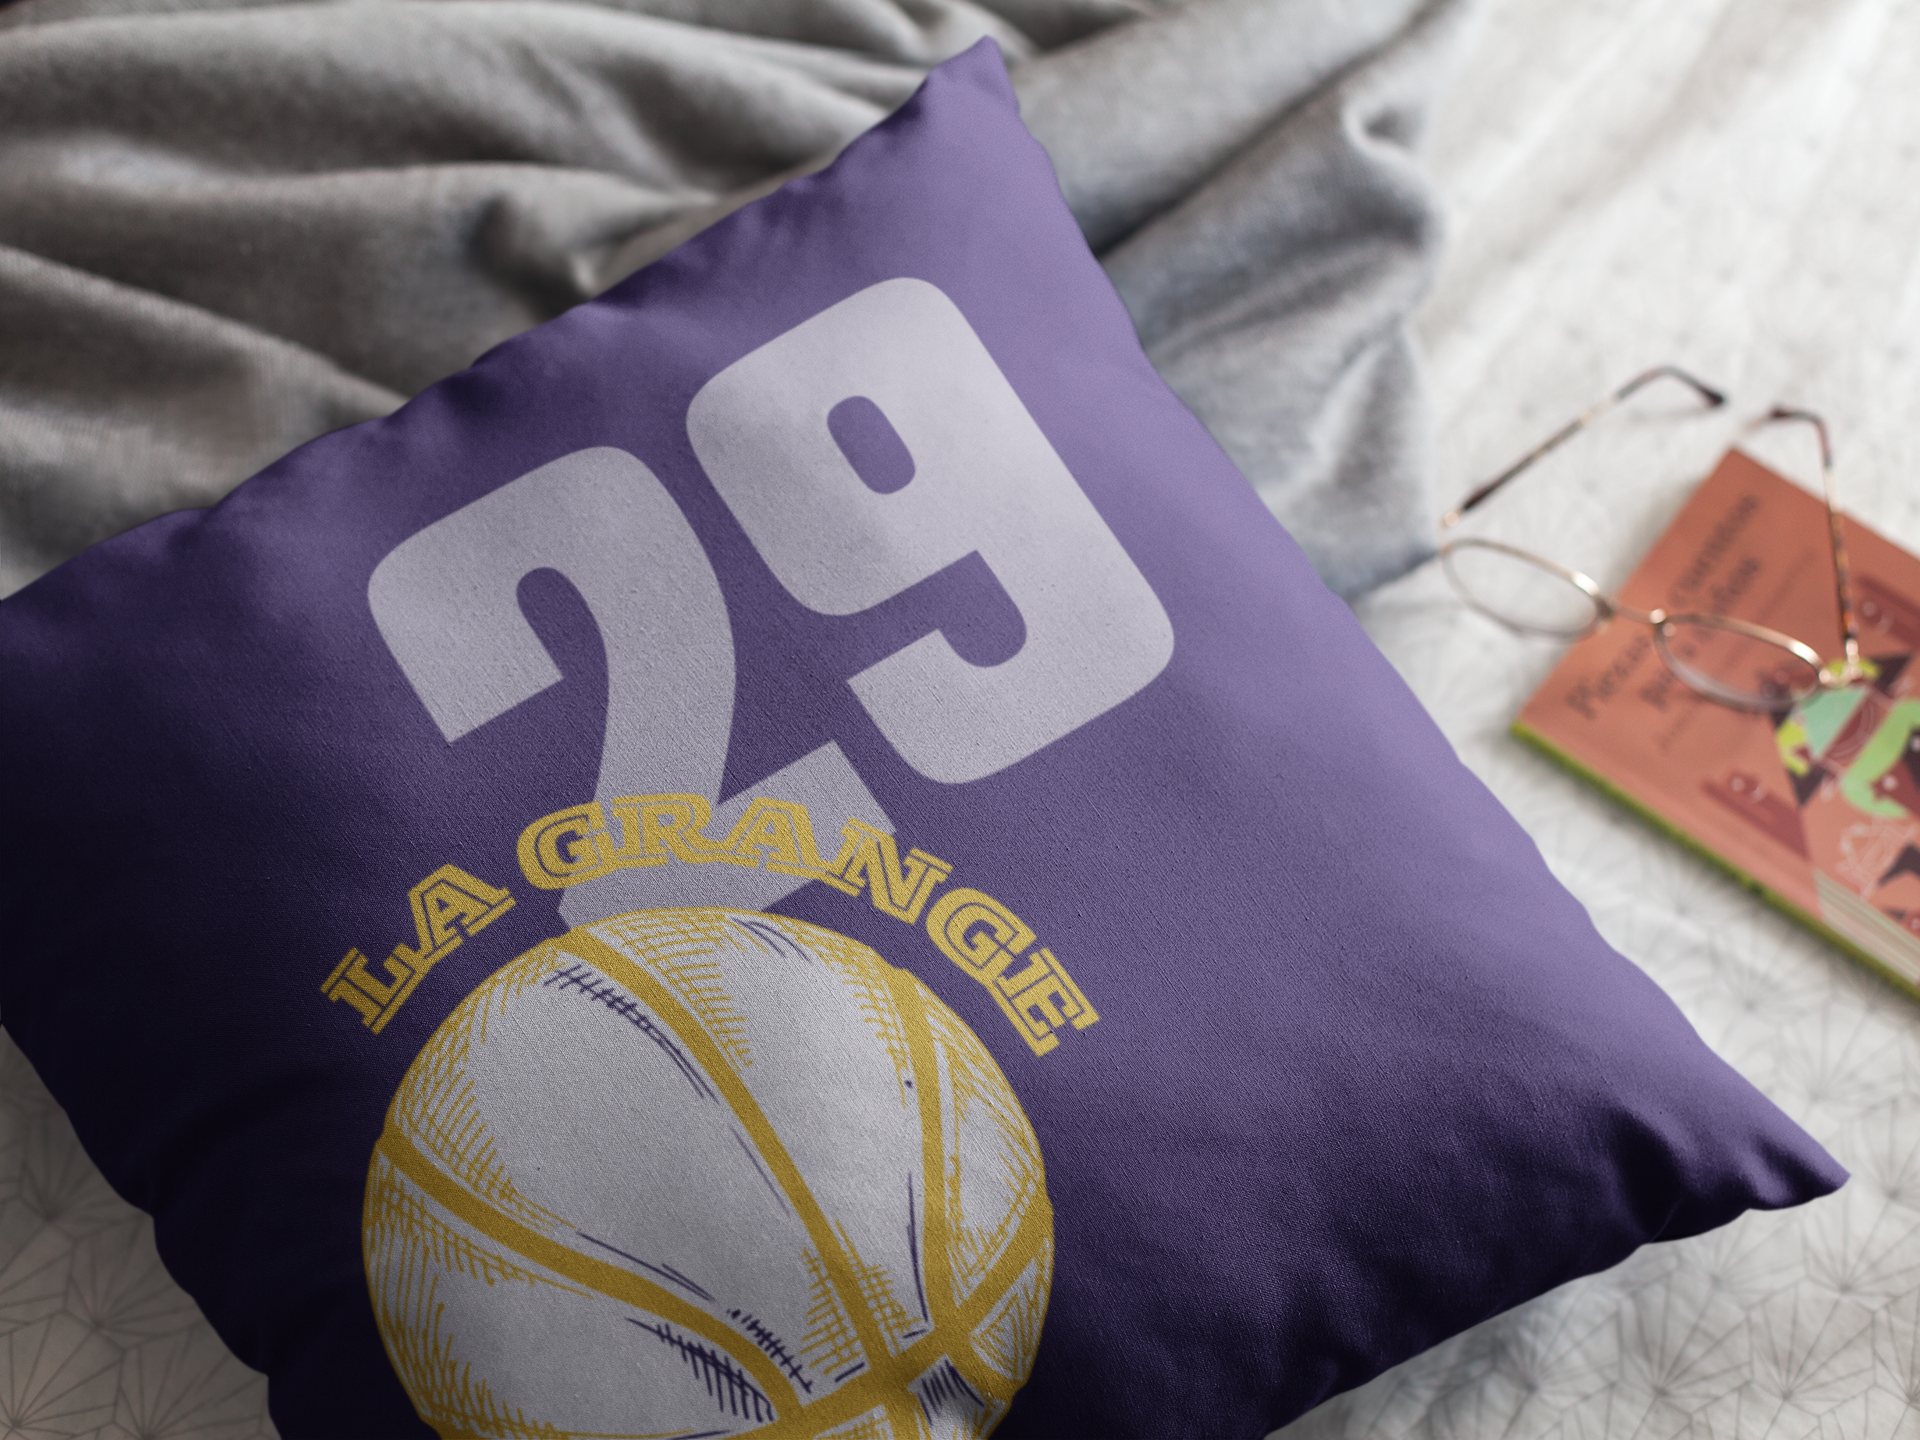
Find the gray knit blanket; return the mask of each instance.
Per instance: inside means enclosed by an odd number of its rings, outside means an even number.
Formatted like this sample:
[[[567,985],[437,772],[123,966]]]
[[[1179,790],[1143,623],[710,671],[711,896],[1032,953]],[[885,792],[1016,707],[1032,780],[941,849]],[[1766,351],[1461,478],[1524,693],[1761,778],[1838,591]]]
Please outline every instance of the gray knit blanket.
[[[1426,555],[1431,531],[1419,381],[1404,322],[1431,277],[1439,241],[1436,203],[1414,151],[1450,57],[1462,0],[844,0],[479,0],[23,0],[0,10],[0,596],[88,545],[166,510],[205,505],[293,447],[334,428],[382,415],[499,342],[604,289],[726,212],[825,160],[911,94],[926,68],[991,34],[1009,59],[1027,123],[1051,153],[1072,209],[1132,313],[1150,358],[1246,473],[1336,591],[1353,595]]]

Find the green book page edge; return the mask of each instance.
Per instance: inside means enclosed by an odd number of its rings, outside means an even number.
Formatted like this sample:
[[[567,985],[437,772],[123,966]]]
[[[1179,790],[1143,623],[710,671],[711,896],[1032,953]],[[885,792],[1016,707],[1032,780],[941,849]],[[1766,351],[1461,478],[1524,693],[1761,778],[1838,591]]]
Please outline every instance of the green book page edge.
[[[1733,879],[1744,888],[1815,933],[1907,995],[1920,1000],[1920,989],[1874,954],[1833,930],[1815,915],[1746,872],[1640,800],[1567,753],[1517,718],[1509,731],[1519,741],[1571,772]]]

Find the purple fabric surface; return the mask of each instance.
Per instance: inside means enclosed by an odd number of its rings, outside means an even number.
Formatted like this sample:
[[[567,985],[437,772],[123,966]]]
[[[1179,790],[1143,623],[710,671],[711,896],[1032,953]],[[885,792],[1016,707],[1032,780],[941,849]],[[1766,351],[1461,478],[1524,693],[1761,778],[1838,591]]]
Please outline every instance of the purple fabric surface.
[[[1037,1133],[1055,1216],[1056,1267],[1037,1364],[998,1433],[1007,1437],[1254,1436],[1470,1323],[1658,1240],[1825,1193],[1845,1177],[1820,1149],[1704,1047],[1658,988],[1607,946],[1198,424],[1158,380],[1018,115],[997,56],[982,47],[937,70],[916,99],[820,175],[792,182],[590,303],[506,344],[392,415],[308,444],[209,511],[171,515],[85,553],[0,605],[0,743],[9,818],[0,839],[0,1011],[114,1186],[155,1215],[161,1254],[241,1358],[272,1376],[274,1418],[287,1437],[423,1433],[375,1330],[360,1247],[368,1159],[396,1086],[419,1048],[474,985],[564,924],[557,895],[520,882],[514,846],[528,820],[595,795],[609,683],[603,643],[578,594],[551,570],[524,579],[519,600],[564,681],[449,744],[396,664],[367,604],[374,566],[423,527],[565,454],[605,446],[637,455],[664,483],[718,571],[738,655],[725,796],[834,741],[908,842],[1012,906],[1068,962],[1101,1020],[1035,1056],[974,982],[901,923],[818,883],[770,907],[866,943],[931,987],[991,1048]],[[864,288],[908,276],[951,297],[1166,611],[1173,657],[1146,687],[1028,758],[968,784],[929,780],[901,758],[845,681],[935,630],[976,666],[1004,662],[1024,643],[1024,617],[977,555],[856,614],[824,615],[799,604],[769,570],[693,455],[686,415],[697,391],[731,363]],[[513,888],[516,908],[448,957],[378,1037],[317,991],[344,949],[402,932],[407,886],[448,861]],[[901,492],[901,439],[859,406],[835,410],[834,433],[874,490]]]

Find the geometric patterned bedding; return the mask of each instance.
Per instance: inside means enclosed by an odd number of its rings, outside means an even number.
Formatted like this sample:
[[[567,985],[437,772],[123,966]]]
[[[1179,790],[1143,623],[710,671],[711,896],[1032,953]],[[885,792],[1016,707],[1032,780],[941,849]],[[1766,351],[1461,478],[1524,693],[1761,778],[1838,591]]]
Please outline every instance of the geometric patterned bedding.
[[[100,1440],[244,1440],[276,1433],[266,1417],[266,1379],[236,1361],[164,1269],[154,1248],[151,1221],[115,1196],[82,1151],[65,1117],[10,1040],[0,1034],[0,1437],[96,1437]]]
[[[1920,143],[1920,6],[1897,0],[1486,0],[1479,34],[1429,151],[1455,215],[1448,262],[1422,316],[1443,500],[1451,501],[1627,375],[1671,359],[1732,390],[1739,415],[1698,418],[1652,394],[1488,508],[1491,530],[1617,583],[1739,426],[1777,397],[1819,408],[1834,427],[1844,505],[1911,549],[1920,543]],[[1645,1250],[1612,1272],[1574,1283],[1447,1343],[1279,1431],[1288,1440],[1372,1437],[1739,1438],[1920,1436],[1920,1007],[1506,736],[1506,726],[1554,658],[1464,611],[1431,565],[1359,604],[1360,617],[1472,766],[1519,818],[1609,939],[1671,992],[1705,1038],[1832,1150],[1855,1177],[1838,1195],[1786,1214],[1750,1216],[1715,1234]],[[270,1437],[263,1380],[233,1359],[158,1264],[149,1222],[110,1194],[37,1079],[0,1034],[0,1436]],[[1756,450],[1792,475],[1811,473],[1786,436]]]

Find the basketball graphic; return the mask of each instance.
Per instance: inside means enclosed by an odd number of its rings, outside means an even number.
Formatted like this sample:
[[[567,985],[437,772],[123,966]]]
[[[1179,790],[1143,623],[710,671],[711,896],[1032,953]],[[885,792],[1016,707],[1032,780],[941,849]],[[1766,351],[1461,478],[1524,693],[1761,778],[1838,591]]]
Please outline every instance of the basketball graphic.
[[[420,1415],[445,1437],[764,1437],[792,1440],[970,1440],[992,1432],[1032,1366],[1048,1301],[1053,1222],[1037,1140],[1008,1082],[974,1033],[924,985],[865,946],[818,926],[752,911],[687,908],[635,911],[578,928],[519,957],[481,984],[440,1026],[402,1079],[371,1162],[364,1215],[364,1258],[377,1321],[394,1366]]]

